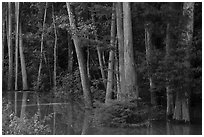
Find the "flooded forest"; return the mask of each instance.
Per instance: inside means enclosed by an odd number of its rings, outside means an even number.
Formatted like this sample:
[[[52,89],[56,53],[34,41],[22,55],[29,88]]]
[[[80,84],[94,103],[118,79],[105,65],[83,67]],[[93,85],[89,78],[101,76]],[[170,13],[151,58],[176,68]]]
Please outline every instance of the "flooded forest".
[[[2,134],[11,135],[124,135],[202,135],[202,2],[196,2],[73,2],[2,2],[2,127]]]

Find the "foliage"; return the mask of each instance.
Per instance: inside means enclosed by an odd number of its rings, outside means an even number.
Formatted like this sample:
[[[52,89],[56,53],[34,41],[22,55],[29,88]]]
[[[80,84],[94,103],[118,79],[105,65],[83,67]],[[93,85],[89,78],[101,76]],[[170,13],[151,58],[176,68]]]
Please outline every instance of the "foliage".
[[[7,104],[3,104],[2,127],[2,134],[7,135],[46,135],[51,134],[51,130],[49,125],[46,124],[47,120],[48,122],[52,116],[50,115],[44,117],[44,119],[40,119],[39,114],[37,113],[33,116],[29,118],[30,117],[26,116],[22,119],[14,115],[14,112],[12,112],[11,107],[11,105]]]
[[[82,100],[82,94],[83,94],[82,90],[81,81],[80,77],[79,70],[76,70],[72,73],[63,74],[60,76],[58,76],[57,81],[57,88],[55,93],[54,93],[56,98],[58,98],[63,100],[67,100],[71,101],[70,100],[74,101],[75,100],[79,101]]]
[[[115,101],[110,105],[100,105],[100,107],[96,109],[96,118],[100,125],[101,124],[106,126],[117,127],[127,127],[133,125],[135,126],[144,125],[143,123],[146,123],[148,120],[149,111],[149,107],[143,103],[139,103],[138,107],[136,104],[137,103],[129,102],[121,102]]]

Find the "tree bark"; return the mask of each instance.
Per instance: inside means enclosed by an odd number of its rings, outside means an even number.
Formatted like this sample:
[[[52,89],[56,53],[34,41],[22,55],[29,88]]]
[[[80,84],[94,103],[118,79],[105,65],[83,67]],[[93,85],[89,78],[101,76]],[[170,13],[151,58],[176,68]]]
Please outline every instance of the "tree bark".
[[[119,56],[119,70],[120,78],[119,76],[120,81],[119,84],[120,82],[119,86],[120,84],[120,89],[118,93],[118,100],[122,100],[123,97],[125,93],[125,81],[124,60],[124,41],[123,24],[123,18],[122,13],[123,15],[122,11],[123,11],[122,7],[122,3],[118,2],[116,5],[116,11],[117,31],[118,44]]]
[[[15,2],[15,9],[16,23],[16,35],[15,33],[16,38],[16,42],[15,45],[16,43],[15,50],[15,60],[16,64],[15,69],[15,91],[19,90],[18,89],[18,47],[19,33],[19,2]],[[17,92],[15,92],[15,115],[17,115]]]
[[[186,72],[185,77],[186,86],[184,86],[185,90],[181,95],[181,93],[177,93],[177,98],[175,106],[173,118],[176,120],[182,120],[189,123],[190,119],[189,105],[190,99],[190,84],[191,86],[189,74],[190,68],[190,49],[192,45],[193,34],[193,30],[194,12],[194,3],[192,2],[185,2],[183,5],[183,16],[187,17],[187,19],[184,23],[185,25],[183,29],[184,30],[181,35],[181,39],[182,43],[186,46],[185,53],[185,61],[184,63],[187,70],[187,74]],[[180,92],[182,91],[178,91],[176,92]],[[178,99],[181,98],[180,100]],[[177,113],[180,112],[182,113]],[[182,107],[179,107],[180,106]]]
[[[113,89],[113,75],[114,77],[113,73],[114,59],[114,51],[112,50],[110,50],[109,55],[108,70],[108,76],[107,81],[106,94],[105,103],[107,104],[111,101],[112,97]],[[116,32],[115,25],[115,14],[116,13],[112,12],[111,25],[111,42],[110,40],[111,47],[115,47],[115,30]],[[113,3],[113,12],[115,7],[115,6]]]
[[[139,97],[139,94],[137,82],[137,76],[136,72],[134,59],[133,46],[132,24],[131,18],[131,14],[130,3],[128,2],[124,2],[123,5],[123,15],[124,33],[124,58],[125,82],[126,93],[125,97],[126,99],[137,98]]]
[[[5,37],[6,31],[5,33],[6,28],[6,24],[7,14],[5,14],[6,15],[2,17],[2,74],[4,78],[4,51],[5,41]],[[5,12],[7,13],[7,11]]]
[[[28,90],[27,75],[26,68],[25,59],[23,51],[23,45],[22,32],[22,28],[20,23],[19,32],[19,37],[20,35],[19,40],[19,50],[20,54],[21,68],[22,75],[23,89],[24,90],[22,100],[22,104],[21,113],[20,117],[23,118],[25,114],[26,106],[27,94],[29,94],[25,91]]]
[[[9,92],[8,93],[8,100],[10,104],[11,102],[11,92],[9,91],[13,90],[13,79],[12,81],[13,75],[13,51],[12,36],[12,19],[11,15],[12,13],[11,6],[11,2],[8,2],[8,30],[7,37],[8,45],[8,49],[9,65],[8,79],[7,84],[8,82],[7,88]]]
[[[173,115],[174,106],[173,97],[173,92],[169,83],[170,82],[168,78],[168,76],[166,76],[166,81],[167,81],[166,85],[167,83],[166,87],[167,103],[167,108],[166,112],[167,118],[170,118],[171,119]],[[170,54],[171,42],[172,44],[171,39],[171,32],[170,34],[171,24],[169,23],[167,24],[166,33],[166,53],[165,58],[166,62],[166,66],[167,68],[169,64],[168,63],[169,58]]]
[[[92,104],[90,88],[89,81],[86,68],[85,62],[82,49],[80,46],[81,42],[78,36],[77,35],[77,30],[76,26],[74,22],[74,16],[71,10],[71,7],[69,2],[66,3],[66,4],[69,17],[69,21],[72,32],[72,38],[74,42],[76,52],[79,66],[80,74],[82,85],[84,97],[85,107],[88,108],[92,108]]]
[[[148,76],[150,89],[151,99],[151,103],[153,106],[157,105],[155,90],[155,86],[154,81],[152,75],[152,60],[153,54],[152,56],[153,52],[153,46],[151,40],[152,42],[152,24],[150,23],[146,23],[145,26],[145,39],[146,55],[146,59],[148,71]]]
[[[87,74],[89,79],[91,79],[90,70],[90,65],[89,67],[90,63],[89,60],[90,62],[90,51],[88,46],[87,48]]]
[[[39,93],[38,92],[40,91],[38,91],[40,87],[41,75],[42,66],[43,56],[43,51],[44,47],[43,43],[44,39],[44,34],[45,24],[47,12],[47,7],[48,3],[46,2],[45,12],[44,13],[43,25],[42,32],[43,30],[41,37],[41,50],[40,59],[40,63],[38,71],[37,83],[36,90],[37,90],[36,93],[37,102],[38,110],[39,115],[40,113],[40,102]]]
[[[54,68],[53,79],[54,87],[54,91],[56,91],[57,81],[56,83],[57,69],[57,38],[58,40],[57,35],[57,31],[55,23],[54,8],[53,4],[52,7],[52,14],[53,18],[54,30],[55,37],[54,50]]]

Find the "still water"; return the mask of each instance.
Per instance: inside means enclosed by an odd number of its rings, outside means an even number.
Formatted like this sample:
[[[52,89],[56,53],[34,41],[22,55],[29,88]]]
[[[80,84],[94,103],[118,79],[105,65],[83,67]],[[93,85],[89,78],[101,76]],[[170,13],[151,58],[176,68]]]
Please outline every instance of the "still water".
[[[80,108],[78,104],[73,104],[67,103],[69,104],[58,104],[53,107],[53,105],[49,106],[41,106],[42,112],[42,114],[46,115],[46,113],[50,113],[51,109],[55,111],[54,116],[48,124],[49,124],[52,130],[51,134],[60,135],[78,135],[82,134],[95,135],[201,135],[202,133],[202,124],[179,124],[163,121],[154,121],[150,122],[150,127],[144,127],[126,128],[122,128],[106,127],[98,125],[97,122],[94,121],[94,117],[92,112],[84,112],[84,110]],[[28,106],[27,111],[31,110],[30,109],[34,110],[33,108]]]
[[[181,124],[163,121],[154,121],[150,122],[150,126],[148,127],[123,128],[107,127],[102,126],[100,125],[96,122],[94,112],[86,111],[84,111],[83,107],[79,102],[59,103],[53,104],[49,104],[48,102],[44,102],[40,105],[41,109],[41,113],[42,117],[43,117],[52,113],[54,114],[51,120],[46,123],[51,127],[52,133],[50,134],[61,135],[79,135],[83,134],[94,135],[201,135],[202,133],[202,123],[196,124]],[[29,115],[33,115],[37,112],[37,107],[33,101],[29,102],[31,101],[27,102],[26,111]],[[21,103],[19,101],[18,108],[19,113],[20,111]]]

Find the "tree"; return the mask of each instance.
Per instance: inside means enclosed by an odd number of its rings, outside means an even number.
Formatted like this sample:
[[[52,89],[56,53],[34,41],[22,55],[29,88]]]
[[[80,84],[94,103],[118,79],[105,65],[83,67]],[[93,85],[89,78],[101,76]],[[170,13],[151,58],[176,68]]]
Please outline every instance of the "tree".
[[[27,75],[26,68],[25,59],[23,51],[23,45],[22,30],[21,23],[19,23],[20,27],[19,25],[19,49],[20,55],[21,69],[22,75],[23,89],[24,93],[23,91],[22,104],[21,113],[20,117],[23,118],[25,114],[26,105],[27,99],[28,94],[27,91],[29,88],[28,89]]]
[[[153,105],[157,105],[156,98],[155,90],[155,86],[152,74],[152,68],[153,70],[152,65],[153,50],[152,39],[152,24],[150,23],[146,23],[145,26],[145,40],[146,54],[146,58],[148,75],[150,88],[151,100],[151,104]]]
[[[112,98],[113,88],[113,78],[114,74],[113,76],[114,56],[114,51],[112,50],[110,50],[109,55],[108,70],[108,76],[107,80],[106,93],[105,103],[108,104]],[[113,12],[112,11],[111,26],[111,42],[110,40],[111,47],[115,47],[115,30],[116,32],[115,25],[115,12]],[[115,5],[113,2],[113,11],[114,11],[115,7]]]
[[[54,7],[54,6],[53,4],[52,7],[52,14],[54,29],[55,38],[54,49],[54,68],[53,79],[54,83],[53,81],[54,85],[54,91],[56,91],[57,81],[56,83],[56,79],[57,73],[56,75],[57,71],[57,39],[58,41],[57,35],[57,31],[55,23]]]
[[[71,7],[69,2],[66,3],[68,13],[70,26],[72,33],[72,38],[74,42],[76,52],[77,56],[78,63],[79,67],[81,80],[83,91],[85,106],[87,108],[92,108],[92,104],[90,88],[88,76],[87,72],[84,58],[82,50],[80,46],[81,42],[78,36],[77,35],[77,28],[74,21],[74,16],[72,10],[71,12]]]
[[[41,52],[40,57],[40,62],[38,71],[37,84],[36,88],[37,90],[36,94],[37,100],[38,110],[40,114],[40,101],[38,93],[39,87],[40,89],[41,78],[41,74],[43,59],[43,53],[44,45],[43,47],[44,37],[45,26],[47,11],[47,7],[48,3],[46,1],[46,8],[45,6],[44,16],[42,29],[41,40],[41,49],[40,54]]]
[[[124,44],[123,23],[123,19],[122,21],[123,17],[122,14],[123,10],[122,7],[122,3],[117,3],[116,6],[116,13],[117,29],[117,36],[118,42],[119,58],[119,72],[120,76],[119,78],[120,82],[119,82],[120,87],[120,91],[118,91],[118,100],[122,100],[123,96],[123,95],[125,92],[125,81],[124,64]]]
[[[8,79],[7,84],[8,84],[7,86],[8,92],[9,90],[8,96],[9,102],[11,99],[11,92],[10,92],[13,88],[13,79],[12,81],[13,73],[13,51],[12,36],[12,17],[11,2],[8,2],[8,30],[7,37],[8,45],[8,49],[9,65]]]
[[[137,77],[135,65],[134,59],[133,48],[133,42],[132,27],[131,14],[130,3],[126,2],[124,2],[123,5],[123,12],[124,36],[124,60],[125,80],[126,94],[126,98],[130,99],[131,97],[138,98],[139,96],[139,94],[137,82]]]
[[[184,63],[184,69],[186,69],[186,73],[184,74],[184,78],[185,84],[182,86],[184,86],[183,91],[177,91],[176,96],[175,106],[173,118],[176,120],[183,120],[187,122],[190,121],[190,112],[189,108],[190,94],[190,80],[189,76],[190,66],[190,49],[192,45],[193,34],[193,30],[194,12],[194,3],[192,2],[187,2],[183,4],[183,16],[187,17],[187,18],[184,23],[183,21],[184,26],[183,30],[181,34],[181,41],[180,46],[185,46],[184,50],[185,54]]]
[[[15,59],[16,64],[15,73],[15,91],[19,90],[18,89],[18,43],[19,37],[18,39],[19,31],[18,33],[19,29],[19,2],[15,2],[15,8],[16,22],[16,32],[15,30],[16,34],[16,41],[15,45],[16,43],[15,54],[15,58],[16,60]],[[15,92],[15,114],[17,114],[17,92]]]
[[[168,118],[171,118],[173,115],[174,106],[173,97],[173,91],[170,85],[170,81],[167,75],[166,80],[167,81],[166,85],[167,83],[166,87],[167,103],[167,109],[166,113],[168,114],[166,114]],[[169,65],[168,61],[169,63],[170,54],[171,42],[172,44],[171,38],[172,40],[171,36],[172,38],[170,31],[172,28],[171,29],[171,24],[169,23],[167,24],[166,33],[166,53],[165,57],[166,63],[166,67],[170,66]]]

